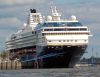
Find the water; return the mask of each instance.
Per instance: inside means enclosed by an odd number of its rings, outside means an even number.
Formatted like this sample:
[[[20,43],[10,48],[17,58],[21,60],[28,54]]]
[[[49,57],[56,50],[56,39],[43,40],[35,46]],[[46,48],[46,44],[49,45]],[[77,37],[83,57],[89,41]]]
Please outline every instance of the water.
[[[0,70],[0,77],[100,77],[100,66],[98,67],[82,67],[68,68],[53,69],[28,69],[14,70]]]

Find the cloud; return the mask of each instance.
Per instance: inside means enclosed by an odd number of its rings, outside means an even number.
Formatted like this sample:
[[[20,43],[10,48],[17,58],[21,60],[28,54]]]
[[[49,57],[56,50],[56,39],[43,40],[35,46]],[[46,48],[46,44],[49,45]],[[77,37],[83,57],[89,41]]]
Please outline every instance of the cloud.
[[[29,4],[42,3],[46,1],[47,0],[0,0],[0,4],[3,5],[15,5],[18,4],[16,5]]]
[[[17,26],[22,24],[20,20],[18,18],[14,17],[11,17],[13,18],[1,18],[0,21],[0,29],[4,29],[2,28],[8,29],[12,27],[17,27],[18,28],[20,26]]]
[[[0,19],[0,40],[2,40],[6,39],[6,37],[7,37],[11,34],[17,32],[18,30],[22,25],[22,21],[21,21],[15,17],[11,18],[4,18]],[[4,39],[2,39],[2,38],[3,38]]]

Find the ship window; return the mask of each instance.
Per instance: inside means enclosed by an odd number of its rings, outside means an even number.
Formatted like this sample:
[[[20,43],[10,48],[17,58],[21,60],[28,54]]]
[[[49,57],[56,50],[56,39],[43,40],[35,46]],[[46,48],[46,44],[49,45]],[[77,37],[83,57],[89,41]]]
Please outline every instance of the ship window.
[[[61,42],[61,40],[58,41]]]
[[[32,34],[35,34],[34,30],[33,32],[32,30]]]
[[[80,28],[81,31],[86,31],[88,29],[84,28]]]
[[[44,36],[44,33],[42,33],[42,36]]]
[[[35,33],[36,35],[36,31],[32,31],[34,35]]]
[[[54,29],[54,31],[66,31],[66,29],[62,29],[58,28],[59,29]]]
[[[51,42],[50,40],[49,42]]]
[[[71,42],[73,41],[72,39]]]
[[[53,29],[44,29],[44,31],[53,31]]]
[[[77,42],[77,40],[74,41]]]
[[[65,40],[62,41],[65,42]]]
[[[67,26],[82,26],[80,22],[67,22]]]
[[[45,22],[45,23],[41,25],[43,26],[48,27],[52,27],[65,26],[82,26],[80,22]]]
[[[76,28],[70,28],[66,30],[70,31],[78,31],[80,29]]]

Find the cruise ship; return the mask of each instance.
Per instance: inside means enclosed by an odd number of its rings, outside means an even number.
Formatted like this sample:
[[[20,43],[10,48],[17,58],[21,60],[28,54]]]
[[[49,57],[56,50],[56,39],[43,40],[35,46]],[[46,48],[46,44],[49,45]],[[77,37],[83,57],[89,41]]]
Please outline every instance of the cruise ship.
[[[63,19],[62,20],[61,15],[58,11],[56,7],[51,7],[51,15],[45,16],[44,16],[40,13],[38,13],[36,9],[30,9],[30,12],[28,16],[27,23],[24,23],[24,24],[21,29],[17,32],[12,34],[7,38],[6,45],[6,49],[9,53],[9,59],[12,60],[18,60],[22,62],[22,66],[24,67],[31,68],[69,68],[74,67],[76,63],[80,60],[81,56],[84,54],[86,49],[88,45],[90,33],[90,31],[87,26],[83,26],[77,19],[76,16],[72,15],[71,17],[67,19]]]

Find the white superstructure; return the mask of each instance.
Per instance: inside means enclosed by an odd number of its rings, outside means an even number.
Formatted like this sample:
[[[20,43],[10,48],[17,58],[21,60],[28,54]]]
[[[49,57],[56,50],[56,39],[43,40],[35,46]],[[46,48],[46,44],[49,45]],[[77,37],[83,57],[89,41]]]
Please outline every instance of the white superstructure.
[[[31,9],[31,13],[29,15],[28,19],[27,24],[24,24],[23,28],[16,33],[11,35],[8,39],[6,43],[6,49],[9,50],[15,49],[22,48],[30,46],[64,46],[62,45],[69,46],[74,46],[87,45],[88,43],[88,38],[90,34],[90,32],[87,26],[82,26],[78,20],[77,20],[75,16],[71,16],[71,18],[69,20],[65,19],[61,19],[61,14],[59,14],[56,8],[57,7],[53,8],[55,9],[51,8],[52,11],[52,15],[47,16],[47,18],[45,18],[40,14],[42,13],[37,13],[35,9]]]

